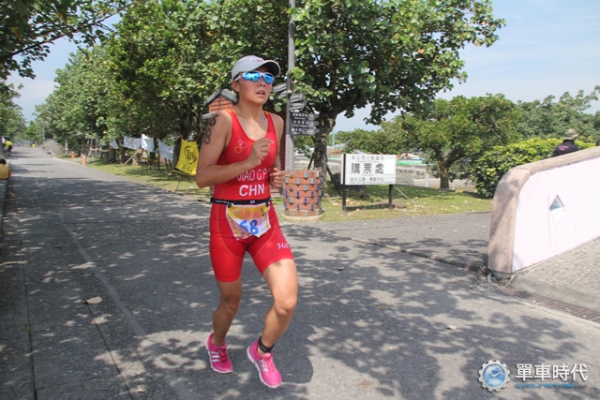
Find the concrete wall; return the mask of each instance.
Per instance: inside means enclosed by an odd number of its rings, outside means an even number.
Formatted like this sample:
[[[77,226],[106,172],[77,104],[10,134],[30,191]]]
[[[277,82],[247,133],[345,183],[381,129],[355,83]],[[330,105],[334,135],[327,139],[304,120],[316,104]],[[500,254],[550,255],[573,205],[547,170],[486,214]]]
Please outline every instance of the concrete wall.
[[[62,155],[66,154],[66,152],[64,148],[60,144],[53,140],[49,139],[47,139],[42,145],[43,148],[50,149],[53,155],[58,156],[62,156]]]
[[[600,236],[600,146],[516,167],[504,175],[498,186],[494,197],[491,226],[488,267],[497,277],[504,278],[510,276],[518,271],[565,252]]]

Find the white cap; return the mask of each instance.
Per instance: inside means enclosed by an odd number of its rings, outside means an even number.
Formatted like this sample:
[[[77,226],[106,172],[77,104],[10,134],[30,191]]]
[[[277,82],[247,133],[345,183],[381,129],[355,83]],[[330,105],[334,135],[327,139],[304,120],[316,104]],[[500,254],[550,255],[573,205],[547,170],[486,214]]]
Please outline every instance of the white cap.
[[[262,66],[266,66],[271,74],[272,73],[274,76],[278,76],[280,72],[280,68],[277,62],[270,60],[265,60],[257,56],[252,55],[248,55],[238,60],[234,65],[231,72],[231,79],[234,80],[239,73],[243,72],[252,71],[256,70]]]

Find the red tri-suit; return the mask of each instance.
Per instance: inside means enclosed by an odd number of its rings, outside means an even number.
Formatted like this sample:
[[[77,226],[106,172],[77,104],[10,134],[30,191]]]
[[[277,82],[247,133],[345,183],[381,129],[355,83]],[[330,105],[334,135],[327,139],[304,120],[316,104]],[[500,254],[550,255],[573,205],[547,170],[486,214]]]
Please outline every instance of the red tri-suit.
[[[259,271],[263,273],[268,266],[281,259],[293,259],[293,255],[279,225],[276,213],[270,200],[270,171],[275,162],[277,154],[277,133],[270,114],[265,112],[268,122],[266,137],[274,143],[260,165],[224,183],[215,185],[213,197],[217,200],[230,202],[230,205],[213,202],[210,217],[210,250],[211,260],[216,279],[222,282],[231,282],[240,278],[242,264],[246,250],[250,253]],[[242,161],[249,157],[254,141],[247,136],[233,111],[228,109],[232,119],[231,139],[227,147],[217,161],[217,165],[226,165]],[[236,206],[236,200],[239,207],[249,207],[248,213],[241,209],[236,220],[230,208]],[[258,205],[247,205],[251,200],[255,200]],[[262,207],[261,211],[251,207]],[[261,200],[268,201],[266,206]],[[254,218],[257,214],[259,218]]]

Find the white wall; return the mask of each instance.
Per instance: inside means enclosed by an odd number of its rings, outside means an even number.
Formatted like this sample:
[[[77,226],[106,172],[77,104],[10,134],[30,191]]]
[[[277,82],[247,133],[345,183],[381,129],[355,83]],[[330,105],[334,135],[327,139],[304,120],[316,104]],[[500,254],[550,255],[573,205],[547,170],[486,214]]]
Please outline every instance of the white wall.
[[[519,194],[516,212],[515,241],[513,260],[513,273],[567,251],[577,246],[600,236],[600,157],[590,160],[537,172],[526,182]],[[557,196],[564,207],[551,211],[550,208]]]
[[[499,183],[494,196],[490,232],[488,267],[497,278],[508,278],[518,271],[565,252],[585,243],[600,237],[600,146],[519,166],[512,169],[503,176]],[[549,209],[558,195],[563,207],[553,212]]]

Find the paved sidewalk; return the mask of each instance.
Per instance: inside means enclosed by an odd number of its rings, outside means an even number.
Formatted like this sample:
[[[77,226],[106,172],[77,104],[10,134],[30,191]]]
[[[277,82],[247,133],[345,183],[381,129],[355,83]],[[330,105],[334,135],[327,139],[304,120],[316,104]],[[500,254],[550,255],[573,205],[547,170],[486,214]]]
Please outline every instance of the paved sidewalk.
[[[464,268],[477,272],[487,274],[487,259],[491,213],[480,213],[443,215],[392,220],[356,221],[337,223],[315,223],[314,226],[337,237],[346,237],[356,241],[399,250],[406,253],[428,258]],[[600,245],[600,237],[579,247],[520,272],[508,284],[509,288],[523,291],[561,302],[589,309],[600,313]],[[600,314],[594,320],[600,323]]]
[[[2,234],[2,220],[1,216],[3,216],[4,204],[5,202],[6,192],[8,181],[6,180],[0,180],[0,238]]]
[[[600,313],[600,239],[596,239],[577,248],[546,261],[516,275],[509,285],[514,288],[570,304],[590,309]],[[600,318],[596,320],[600,322]]]
[[[356,241],[372,244],[439,261],[478,272],[484,272],[487,265],[487,258],[491,215],[488,211],[479,213],[441,215],[422,217],[409,217],[397,219],[388,219],[331,223],[324,223],[318,222],[312,225],[325,232],[341,237],[350,237]]]
[[[21,399],[463,399],[600,398],[600,324],[499,295],[498,285],[487,281],[481,272],[486,262],[489,213],[337,223],[283,223],[283,227],[298,264],[300,288],[299,304],[292,324],[275,348],[275,359],[285,382],[277,391],[262,386],[244,350],[260,333],[264,313],[270,305],[268,289],[248,258],[243,269],[244,298],[228,339],[235,373],[219,376],[210,369],[203,342],[211,330],[211,315],[219,299],[208,257],[208,205],[65,161],[51,158],[40,150],[17,148],[12,159],[13,175],[7,189],[0,256],[0,399]],[[586,364],[587,382],[577,376],[575,389],[517,389],[517,363],[539,365]],[[512,376],[507,387],[492,395],[478,383],[478,372],[488,360],[499,360],[507,364]],[[85,300],[100,296],[100,304],[86,304]]]

